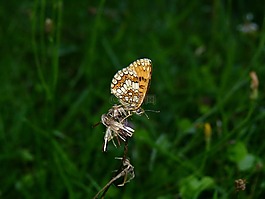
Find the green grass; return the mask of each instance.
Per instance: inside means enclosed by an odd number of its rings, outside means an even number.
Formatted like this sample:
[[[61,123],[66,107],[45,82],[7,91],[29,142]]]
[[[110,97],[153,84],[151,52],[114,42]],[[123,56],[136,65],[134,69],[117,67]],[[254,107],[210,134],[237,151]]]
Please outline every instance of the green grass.
[[[160,113],[147,112],[149,119],[144,116],[133,116],[130,121],[135,125],[135,134],[129,142],[129,158],[135,169],[136,177],[122,189],[111,185],[106,198],[169,199],[216,198],[262,198],[265,194],[265,180],[264,161],[265,145],[264,138],[265,102],[264,88],[265,66],[264,48],[265,44],[264,6],[258,1],[251,2],[217,1],[206,2],[196,1],[141,1],[137,2],[121,1],[45,1],[28,1],[21,2],[6,1],[0,9],[1,22],[0,39],[1,45],[0,76],[0,198],[6,199],[23,198],[64,198],[75,199],[91,198],[111,179],[113,170],[119,168],[119,162],[113,157],[122,156],[123,148],[116,148],[110,143],[106,154],[101,151],[105,127],[101,125],[91,128],[114,103],[110,91],[110,82],[116,72],[138,58],[147,57],[153,61],[152,83],[148,94],[155,98],[155,103],[143,103],[143,109],[160,110]],[[255,71],[259,78],[258,97],[251,100],[249,71]],[[239,32],[239,25],[250,23],[246,19],[247,13],[252,13],[254,17],[251,22],[258,24],[258,30],[251,33]],[[235,192],[234,181],[241,178],[247,180],[246,191]],[[206,142],[204,126],[209,123],[213,132]],[[47,19],[51,19],[52,24],[47,24]]]

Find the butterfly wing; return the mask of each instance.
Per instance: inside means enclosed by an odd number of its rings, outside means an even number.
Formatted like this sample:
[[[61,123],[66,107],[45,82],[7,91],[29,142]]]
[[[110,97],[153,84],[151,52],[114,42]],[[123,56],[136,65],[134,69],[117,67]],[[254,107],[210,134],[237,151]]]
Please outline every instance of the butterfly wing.
[[[143,59],[139,59],[130,64],[129,66],[121,70],[120,70],[115,74],[111,84],[111,93],[115,95],[119,100],[121,104],[125,107],[126,110],[130,110],[135,111],[140,108],[140,107],[143,102],[148,89],[150,84],[152,69],[152,63],[150,59],[145,58]]]

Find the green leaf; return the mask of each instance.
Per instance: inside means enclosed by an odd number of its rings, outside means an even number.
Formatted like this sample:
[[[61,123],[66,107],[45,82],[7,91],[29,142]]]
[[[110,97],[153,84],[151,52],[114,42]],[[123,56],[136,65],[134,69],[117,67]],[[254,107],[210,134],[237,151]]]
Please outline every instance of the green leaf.
[[[210,177],[207,176],[203,177],[200,179],[194,176],[189,176],[182,181],[180,185],[180,191],[181,195],[184,199],[195,198],[200,195],[200,193],[207,189],[211,188],[214,184],[214,180]]]
[[[232,144],[228,150],[228,158],[233,162],[237,163],[243,159],[244,159],[247,154],[248,154],[247,149],[244,143],[240,142],[238,142],[233,145]]]
[[[239,170],[244,171],[251,169],[254,165],[255,164],[255,160],[256,160],[255,156],[251,154],[247,154],[242,160],[238,162],[238,166]]]

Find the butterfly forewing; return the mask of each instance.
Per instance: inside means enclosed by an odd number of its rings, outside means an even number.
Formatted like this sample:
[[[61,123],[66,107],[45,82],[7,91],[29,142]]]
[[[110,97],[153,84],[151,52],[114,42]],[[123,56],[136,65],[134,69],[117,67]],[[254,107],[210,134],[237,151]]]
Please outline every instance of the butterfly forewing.
[[[121,70],[120,70],[115,74],[111,84],[111,93],[115,95],[119,100],[121,104],[126,108],[124,109],[135,111],[140,108],[140,107],[143,102],[150,83],[152,70],[152,64],[150,59],[145,58],[143,59],[139,59],[130,64],[129,66]]]

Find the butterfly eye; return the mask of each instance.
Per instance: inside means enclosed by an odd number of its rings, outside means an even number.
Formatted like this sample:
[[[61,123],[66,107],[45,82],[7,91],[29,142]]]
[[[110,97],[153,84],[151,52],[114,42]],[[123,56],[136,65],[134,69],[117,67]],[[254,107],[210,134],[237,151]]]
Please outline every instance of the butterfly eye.
[[[144,113],[145,112],[142,108],[138,108],[140,109],[137,109],[135,113],[138,115],[140,115]]]

